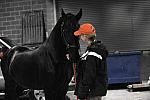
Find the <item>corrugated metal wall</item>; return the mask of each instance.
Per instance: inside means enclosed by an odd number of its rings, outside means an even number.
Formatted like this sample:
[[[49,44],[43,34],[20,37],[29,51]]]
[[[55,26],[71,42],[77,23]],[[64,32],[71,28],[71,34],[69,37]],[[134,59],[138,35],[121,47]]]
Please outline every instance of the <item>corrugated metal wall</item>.
[[[143,50],[150,50],[150,1],[148,0],[78,0],[80,1],[72,0],[58,0],[56,1],[57,13],[57,17],[59,17],[60,16],[61,8],[64,8],[65,12],[70,12],[76,14],[79,10],[81,7],[83,10],[83,15],[81,20],[80,21],[81,24],[87,22],[93,23],[96,28],[97,32],[97,38],[98,40],[102,40],[107,47],[109,51],[115,51],[117,50],[122,51]],[[84,48],[84,45],[81,47]]]

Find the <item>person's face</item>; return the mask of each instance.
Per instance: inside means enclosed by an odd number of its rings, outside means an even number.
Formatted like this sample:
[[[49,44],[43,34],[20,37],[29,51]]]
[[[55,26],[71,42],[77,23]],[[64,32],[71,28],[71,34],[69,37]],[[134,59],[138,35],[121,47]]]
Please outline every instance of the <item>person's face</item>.
[[[81,34],[80,39],[84,44],[89,45],[90,43],[89,39],[87,35],[82,35]]]
[[[88,40],[87,36],[85,35],[81,35],[80,38],[83,42],[87,42]]]

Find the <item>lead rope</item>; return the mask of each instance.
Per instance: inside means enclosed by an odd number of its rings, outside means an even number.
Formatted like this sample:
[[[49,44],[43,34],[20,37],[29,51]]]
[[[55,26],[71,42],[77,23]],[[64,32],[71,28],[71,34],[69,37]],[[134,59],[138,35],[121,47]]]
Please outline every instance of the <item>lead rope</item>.
[[[75,87],[76,89],[76,63],[73,63],[73,67],[74,77]],[[78,100],[78,97],[76,95],[76,100]]]

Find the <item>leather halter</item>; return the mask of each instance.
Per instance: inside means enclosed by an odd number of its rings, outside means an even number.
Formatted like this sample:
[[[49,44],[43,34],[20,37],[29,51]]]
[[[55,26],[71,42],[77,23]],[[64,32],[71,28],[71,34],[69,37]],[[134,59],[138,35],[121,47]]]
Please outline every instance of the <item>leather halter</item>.
[[[64,22],[62,22],[61,27],[61,34],[63,38],[64,42],[66,46],[66,49],[75,48],[79,48],[79,46],[75,45],[69,43],[65,37],[64,32],[65,34],[64,30],[63,25],[64,27]]]

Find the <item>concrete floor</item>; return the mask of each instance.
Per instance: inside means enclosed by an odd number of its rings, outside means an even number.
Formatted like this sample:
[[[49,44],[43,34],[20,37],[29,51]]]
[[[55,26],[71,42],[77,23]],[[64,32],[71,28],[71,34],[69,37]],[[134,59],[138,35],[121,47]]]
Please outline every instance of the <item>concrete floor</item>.
[[[121,85],[117,84],[119,85],[109,85],[109,90],[108,88],[107,95],[101,99],[104,100],[150,100],[150,88],[140,89],[133,91],[135,92],[130,92],[128,88],[127,90],[127,84],[119,84]],[[77,100],[77,98],[74,94],[74,88],[73,88],[69,91],[68,91],[67,95],[70,99],[71,100]],[[146,84],[149,82],[147,81],[142,81],[142,84]]]
[[[108,90],[108,92],[106,96],[105,97],[104,96],[102,100],[150,100],[150,91],[144,91],[134,92],[130,92],[126,89],[118,89],[116,90]],[[76,100],[76,96],[74,94],[73,96],[73,91],[68,91],[67,95],[70,97],[70,100]]]

